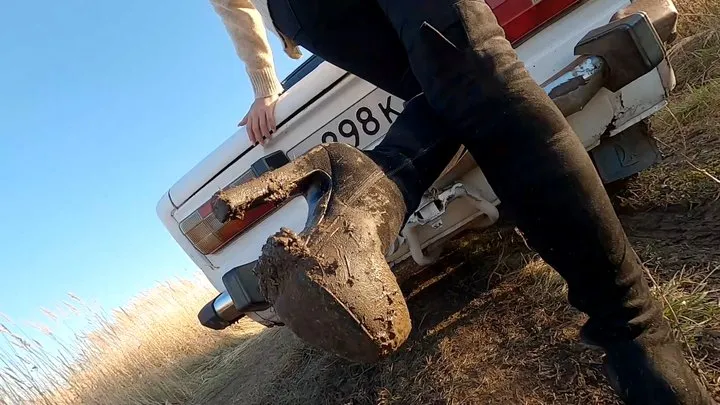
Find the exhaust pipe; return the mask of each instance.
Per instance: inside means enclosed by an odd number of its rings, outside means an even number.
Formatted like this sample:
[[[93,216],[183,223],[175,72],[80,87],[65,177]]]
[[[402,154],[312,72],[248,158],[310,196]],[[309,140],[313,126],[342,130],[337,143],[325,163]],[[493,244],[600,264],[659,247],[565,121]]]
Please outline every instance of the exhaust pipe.
[[[239,311],[236,307],[231,297],[227,292],[223,292],[214,299],[209,302],[202,308],[198,314],[198,319],[203,326],[215,330],[222,330],[239,321],[245,314]]]
[[[269,308],[270,304],[266,302],[260,291],[258,278],[252,271],[257,261],[230,270],[223,277],[223,281],[226,291],[220,294],[201,309],[198,315],[198,319],[203,326],[216,330],[222,330],[237,322],[244,317],[246,313],[262,311]]]

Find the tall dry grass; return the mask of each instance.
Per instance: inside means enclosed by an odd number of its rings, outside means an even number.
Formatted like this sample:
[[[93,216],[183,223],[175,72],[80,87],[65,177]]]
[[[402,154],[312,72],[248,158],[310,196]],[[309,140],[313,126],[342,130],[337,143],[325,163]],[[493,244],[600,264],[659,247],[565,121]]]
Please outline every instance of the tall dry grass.
[[[219,353],[240,347],[260,330],[260,326],[251,322],[241,322],[235,327],[222,332],[210,331],[199,325],[196,316],[198,309],[216,294],[207,283],[199,276],[193,279],[171,281],[141,294],[125,307],[106,314],[72,295],[65,305],[72,317],[83,319],[89,326],[89,331],[74,331],[69,335],[52,329],[63,325],[61,316],[46,310],[49,325],[31,325],[32,333],[27,333],[28,328],[12,323],[6,316],[0,323],[0,333],[5,342],[0,353],[0,404],[179,404],[186,403],[201,390],[205,382],[214,378],[219,370],[214,365]],[[31,337],[39,333],[43,334],[49,344]]]

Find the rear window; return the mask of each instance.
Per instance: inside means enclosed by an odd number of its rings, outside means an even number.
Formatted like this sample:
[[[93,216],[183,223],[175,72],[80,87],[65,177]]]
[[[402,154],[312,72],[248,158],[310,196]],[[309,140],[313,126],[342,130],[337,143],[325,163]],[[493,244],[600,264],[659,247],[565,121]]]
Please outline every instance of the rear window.
[[[292,87],[320,65],[323,61],[323,59],[317,56],[313,55],[310,57],[291,73],[282,81],[282,85],[285,91],[286,91]]]

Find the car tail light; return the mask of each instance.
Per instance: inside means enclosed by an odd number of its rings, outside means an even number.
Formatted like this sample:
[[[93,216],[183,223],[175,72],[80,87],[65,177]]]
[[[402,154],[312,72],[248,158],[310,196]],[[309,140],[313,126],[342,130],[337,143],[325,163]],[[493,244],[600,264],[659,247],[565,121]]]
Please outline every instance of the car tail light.
[[[247,211],[242,220],[230,220],[223,223],[218,220],[214,213],[211,199],[206,202],[199,208],[179,223],[182,232],[201,253],[210,254],[215,252],[251,227],[260,220],[280,207],[284,202],[270,203],[264,204]],[[226,188],[231,188],[245,183],[267,171],[277,168],[288,162],[287,157],[280,152],[276,152],[258,161],[245,173],[229,184]]]
[[[487,4],[491,7],[498,20],[499,24],[504,28],[507,39],[514,44],[528,35],[528,34],[560,14],[582,0],[486,0]]]

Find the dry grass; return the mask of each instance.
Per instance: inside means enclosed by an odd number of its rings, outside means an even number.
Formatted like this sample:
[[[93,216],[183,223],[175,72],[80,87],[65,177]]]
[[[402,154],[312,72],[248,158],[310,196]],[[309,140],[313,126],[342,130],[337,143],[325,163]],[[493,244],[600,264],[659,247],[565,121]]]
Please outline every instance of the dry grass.
[[[43,404],[184,404],[209,382],[218,378],[223,368],[217,366],[217,353],[239,349],[262,328],[249,321],[227,331],[217,333],[201,328],[196,319],[197,309],[214,296],[207,282],[198,278],[191,280],[179,280],[162,285],[134,299],[132,303],[108,316],[92,308],[73,295],[65,305],[71,317],[87,319],[92,330],[88,333],[76,332],[73,338],[61,338],[53,327],[61,329],[64,322],[61,316],[47,311],[49,326],[35,325],[37,330],[47,336],[55,349],[50,349],[24,332],[21,327],[5,319],[0,328],[6,344],[0,354],[0,404],[38,403]]]
[[[351,364],[310,348],[283,328],[264,330],[247,323],[224,333],[207,331],[196,325],[195,312],[213,293],[190,282],[161,288],[142,298],[110,320],[94,315],[96,331],[68,344],[62,354],[79,353],[79,361],[50,358],[44,350],[3,325],[13,351],[1,353],[0,392],[12,404],[26,397],[37,403],[152,404],[618,404],[602,373],[601,354],[578,344],[577,332],[585,317],[565,303],[565,283],[528,249],[514,229],[502,229],[482,234],[470,233],[452,243],[443,262],[405,283],[414,324],[413,334],[401,351],[379,364],[368,366]],[[720,396],[720,241],[720,142],[717,137],[720,129],[720,0],[685,1],[678,5],[683,14],[679,37],[670,53],[679,80],[669,108],[653,119],[651,126],[666,156],[663,162],[632,180],[617,199],[628,234],[649,268],[648,277],[695,370],[716,396]]]
[[[629,186],[621,196],[623,208],[638,209],[647,209],[677,205],[693,206],[720,197],[720,109],[720,24],[720,2],[711,0],[677,2],[681,15],[679,28],[680,38],[673,44],[668,53],[676,73],[678,85],[667,108],[652,119],[651,126],[665,156],[663,163],[642,173]]]

